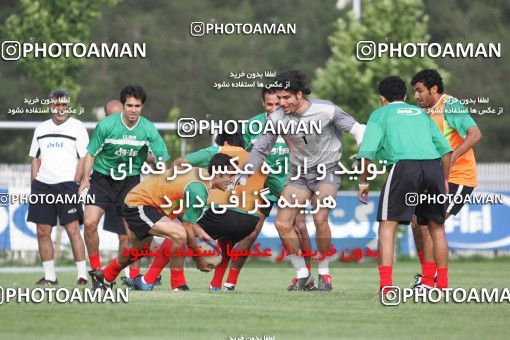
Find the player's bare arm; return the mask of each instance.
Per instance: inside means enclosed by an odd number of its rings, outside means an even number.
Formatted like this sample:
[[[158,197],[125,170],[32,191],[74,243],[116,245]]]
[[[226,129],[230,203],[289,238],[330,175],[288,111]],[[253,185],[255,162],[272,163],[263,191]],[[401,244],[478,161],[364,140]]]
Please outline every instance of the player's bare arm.
[[[481,132],[477,126],[472,126],[467,130],[465,139],[463,141],[452,153],[451,158],[450,166],[453,166],[458,158],[471,149],[479,142],[482,136]]]

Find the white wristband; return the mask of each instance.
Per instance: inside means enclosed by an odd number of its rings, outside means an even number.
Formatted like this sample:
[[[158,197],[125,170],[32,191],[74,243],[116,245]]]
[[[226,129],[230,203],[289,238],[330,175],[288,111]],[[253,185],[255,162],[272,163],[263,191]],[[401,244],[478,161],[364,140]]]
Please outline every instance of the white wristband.
[[[369,184],[367,183],[359,183],[359,189],[361,190],[365,190],[369,188]]]

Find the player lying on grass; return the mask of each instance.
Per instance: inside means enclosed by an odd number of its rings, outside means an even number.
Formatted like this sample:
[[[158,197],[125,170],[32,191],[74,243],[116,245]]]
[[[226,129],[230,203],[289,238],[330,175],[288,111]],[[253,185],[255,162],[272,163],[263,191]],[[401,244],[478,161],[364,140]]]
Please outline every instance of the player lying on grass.
[[[412,78],[411,84],[414,90],[414,94],[419,106],[424,109],[436,123],[453,150],[448,181],[448,194],[461,196],[463,200],[458,203],[454,201],[447,203],[446,212],[446,219],[452,215],[456,215],[464,205],[464,198],[470,195],[476,186],[477,177],[476,164],[473,148],[481,138],[481,133],[466,107],[461,104],[459,100],[444,93],[444,87],[442,78],[436,70],[427,69],[419,72]],[[436,266],[432,251],[432,240],[426,226],[418,225],[416,219],[412,219],[412,228],[417,251],[423,273],[415,275],[415,283],[413,288],[433,288],[435,283]]]
[[[235,175],[227,174],[215,174],[211,180],[200,179],[199,168],[193,168],[189,172],[175,176],[172,168],[161,175],[149,177],[133,188],[126,196],[122,212],[124,218],[128,224],[133,248],[137,249],[138,253],[143,253],[144,248],[149,250],[153,235],[163,237],[172,243],[172,249],[178,249],[187,244],[195,252],[200,252],[195,242],[195,236],[203,238],[205,234],[201,227],[196,223],[203,211],[199,206],[206,202],[210,191],[214,189],[223,191],[234,182]],[[96,269],[89,272],[94,286],[107,288],[112,286],[115,279],[121,271],[137,258],[129,256],[122,256],[118,255],[104,270]],[[221,153],[213,156],[208,165],[208,172],[212,173],[215,169],[234,169],[230,162],[231,157]],[[203,271],[210,271],[211,269],[203,257],[192,257],[196,262],[197,268]],[[173,221],[186,207],[182,216],[183,224]],[[134,281],[141,279],[141,274]],[[181,202],[187,206],[180,206]],[[168,179],[174,175],[174,179]],[[173,203],[169,206],[169,200]],[[185,260],[180,256],[181,261]]]
[[[358,144],[361,142],[365,126],[357,123],[355,119],[331,102],[319,99],[312,99],[305,97],[311,93],[307,78],[302,72],[294,70],[281,71],[275,78],[275,82],[280,84],[276,93],[280,101],[280,108],[268,116],[268,121],[275,125],[285,125],[289,126],[298,124],[311,126],[311,122],[321,123],[321,133],[312,129],[306,133],[302,132],[282,131],[281,136],[289,147],[290,173],[281,195],[289,202],[296,202],[301,206],[311,199],[315,208],[316,202],[327,198],[335,200],[340,182],[340,176],[334,172],[340,169],[339,163],[342,152],[342,132],[348,132],[354,136]],[[275,224],[283,244],[288,245],[290,253],[296,254],[300,248],[299,239],[293,227],[296,217],[302,209],[298,207],[278,208]],[[257,140],[252,149],[247,164],[254,169],[259,169],[271,151],[278,138],[278,134],[268,132]],[[313,217],[316,230],[316,239],[318,250],[321,254],[331,245],[331,232],[329,224],[329,213],[331,209],[327,207],[321,207]],[[302,256],[290,255],[290,259],[296,270],[298,280],[295,286],[295,290],[306,290],[315,288],[314,280]],[[329,259],[326,255],[318,265],[319,279],[318,288],[327,291],[332,290],[332,281],[329,270]],[[323,175],[318,172],[317,166],[324,166],[325,176],[318,180]],[[306,165],[307,174],[297,176]],[[243,183],[247,176],[241,176],[237,182]],[[291,181],[291,177],[298,178]]]
[[[248,248],[239,248],[240,241],[247,237],[255,238],[260,229],[256,230],[260,217],[260,212],[255,210],[258,197],[254,192],[259,192],[264,188],[265,176],[259,171],[249,178],[246,185],[236,187],[235,193],[213,190],[207,202],[215,206],[230,204],[230,195],[236,196],[240,204],[236,207],[229,207],[222,213],[216,213],[210,207],[197,222],[212,239],[218,240],[222,251],[222,262],[216,266],[209,289],[213,291],[221,290],[221,283],[230,259],[227,254],[227,248],[237,244],[236,248],[240,251],[249,250],[249,246],[246,242],[241,244]],[[249,155],[243,148],[244,142],[239,134],[224,134],[217,136],[216,143],[223,146],[215,146],[203,149],[180,158],[174,162],[175,167],[186,164],[201,167],[206,166],[211,158],[220,153],[226,154],[232,157],[239,157],[239,164],[241,168]],[[139,285],[135,280],[135,289],[152,290],[152,281],[161,271],[168,262],[168,257],[164,256],[164,249],[159,249],[153,264],[143,279],[150,285]],[[237,282],[238,271],[233,271],[230,280]],[[235,285],[231,285],[226,288],[230,290],[235,289]]]
[[[289,169],[283,165],[289,164],[289,149],[283,138],[279,137],[278,138],[265,161],[274,172],[270,172],[267,176],[264,186],[270,190],[270,194],[268,198],[270,202],[270,206],[266,208],[260,208],[261,216],[256,229],[258,231],[254,238],[250,236],[239,242],[238,247],[243,249],[247,249],[251,247],[255,241],[263,226],[265,219],[269,216],[273,206],[277,201],[287,180],[288,174],[285,170]],[[276,88],[268,88],[262,88],[262,104],[266,111],[249,119],[249,122],[259,121],[262,127],[271,114],[279,108],[279,99],[276,94]],[[293,227],[298,237],[300,245],[302,251],[311,250],[311,243],[309,234],[306,227],[305,214],[298,213],[296,217]],[[225,287],[229,289],[233,289],[237,282],[237,276],[246,261],[246,257],[241,257],[236,261],[232,261],[229,273],[226,280]],[[249,130],[244,133],[245,150],[251,151],[255,142],[261,137],[262,131],[258,134]],[[298,279],[295,276],[287,290],[294,290]],[[305,258],[306,267],[310,270],[311,259],[309,256]]]
[[[388,290],[383,287],[393,286],[392,275],[394,252],[394,236],[399,223],[409,223],[415,213],[420,224],[427,225],[433,242],[433,254],[438,267],[438,288],[446,288],[448,284],[447,270],[448,250],[444,227],[445,215],[445,206],[439,203],[409,202],[409,195],[418,195],[426,193],[430,195],[444,194],[448,190],[447,181],[445,187],[445,180],[448,176],[450,165],[451,148],[434,121],[421,108],[405,103],[406,93],[405,82],[398,77],[387,77],[379,83],[379,94],[382,107],[372,112],[368,122],[366,132],[357,157],[363,161],[365,170],[359,185],[358,198],[362,203],[367,204],[368,194],[368,164],[376,160],[386,160],[391,169],[380,194],[377,219],[380,223],[378,235],[380,289],[382,294],[386,294]],[[442,156],[442,166],[440,161]]]

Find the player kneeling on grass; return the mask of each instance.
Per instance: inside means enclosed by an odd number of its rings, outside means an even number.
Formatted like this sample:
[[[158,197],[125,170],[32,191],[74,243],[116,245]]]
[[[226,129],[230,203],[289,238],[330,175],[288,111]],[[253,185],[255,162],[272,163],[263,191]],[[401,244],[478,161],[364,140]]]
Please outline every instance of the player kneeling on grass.
[[[144,249],[149,249],[153,236],[163,237],[172,243],[173,249],[181,248],[186,244],[196,253],[201,252],[195,242],[195,236],[202,237],[206,233],[195,223],[201,215],[200,202],[207,202],[207,197],[211,189],[225,190],[234,182],[235,174],[215,174],[211,180],[201,180],[198,168],[192,168],[189,172],[175,177],[172,169],[168,170],[163,174],[158,176],[152,176],[136,186],[127,194],[123,208],[123,216],[129,227],[133,247],[142,255]],[[111,287],[121,271],[136,259],[130,255],[124,256],[118,255],[104,270],[96,269],[89,272],[94,285],[106,288]],[[234,169],[231,163],[231,157],[224,154],[217,154],[209,161],[208,170],[210,174],[214,169]],[[183,209],[177,204],[182,200],[187,207],[182,216],[183,224],[172,221],[174,211]],[[212,269],[203,257],[193,257],[199,270],[207,272]],[[141,274],[134,279],[134,285],[144,284]],[[165,211],[162,207],[167,207],[169,198],[174,204]],[[174,177],[173,180],[166,177]],[[196,208],[192,208],[195,204]]]
[[[235,243],[238,251],[248,250],[252,243],[246,242],[239,242],[251,238],[255,238],[262,226],[259,222],[261,213],[254,208],[258,199],[256,192],[260,192],[264,187],[266,176],[259,171],[249,178],[246,185],[236,187],[235,192],[222,192],[214,189],[209,196],[208,201],[211,205],[218,206],[218,209],[208,209],[197,223],[207,235],[203,235],[202,239],[211,240],[218,240],[222,251],[222,260],[216,267],[209,288],[212,292],[221,290],[221,283],[225,272],[230,260],[228,256],[227,247],[232,247]],[[220,153],[226,154],[232,157],[239,157],[239,167],[243,166],[249,154],[243,149],[244,143],[242,137],[238,134],[230,134],[224,133],[217,136],[216,143],[220,146],[214,146],[197,151],[180,158],[173,163],[177,166],[187,164],[204,168],[210,162],[211,158]],[[164,266],[168,263],[168,256],[164,256],[166,246],[164,242],[149,270],[143,279],[149,282],[159,275]],[[240,270],[231,268],[225,290],[234,290]],[[226,204],[230,204],[230,195],[235,196],[240,204],[236,207],[230,207],[223,210],[220,206]],[[172,288],[174,279],[175,270],[171,262]],[[152,290],[143,287],[135,285],[136,289]],[[218,212],[221,208],[224,212]]]
[[[386,294],[388,289],[383,288],[392,285],[392,267],[394,255],[394,234],[399,223],[409,224],[415,213],[419,223],[428,226],[433,243],[433,254],[438,267],[438,288],[447,288],[448,284],[447,272],[448,248],[444,229],[445,207],[442,203],[412,202],[408,199],[409,195],[419,196],[420,194],[437,195],[446,193],[448,189],[447,181],[450,164],[451,148],[434,121],[421,108],[405,103],[406,86],[402,79],[393,76],[383,79],[379,85],[380,102],[384,106],[371,113],[358,155],[365,163],[364,169],[368,169],[368,164],[375,160],[386,160],[391,167],[389,174],[380,195],[377,219],[380,223],[378,231],[380,289],[382,294]],[[367,204],[368,193],[367,170],[365,170],[359,185],[358,198],[362,203]],[[442,156],[442,170],[440,160]]]

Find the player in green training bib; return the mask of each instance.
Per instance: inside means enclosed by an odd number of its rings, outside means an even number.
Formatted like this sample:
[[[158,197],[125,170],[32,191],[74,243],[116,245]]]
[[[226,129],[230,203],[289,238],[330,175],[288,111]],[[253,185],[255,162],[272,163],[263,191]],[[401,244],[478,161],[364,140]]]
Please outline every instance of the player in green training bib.
[[[97,226],[106,208],[114,204],[120,212],[126,195],[131,189],[139,183],[142,164],[146,160],[149,147],[156,160],[167,162],[170,158],[165,144],[153,123],[141,116],[146,97],[144,89],[137,85],[128,85],[121,90],[120,100],[123,106],[123,112],[117,113],[102,120],[96,127],[87,148],[88,152],[84,164],[84,180],[80,187],[80,194],[85,188],[89,188],[88,194],[95,196],[95,203],[86,206],[84,211],[85,239],[90,261],[91,269],[100,269],[99,240]],[[88,174],[93,170],[89,180]]]

